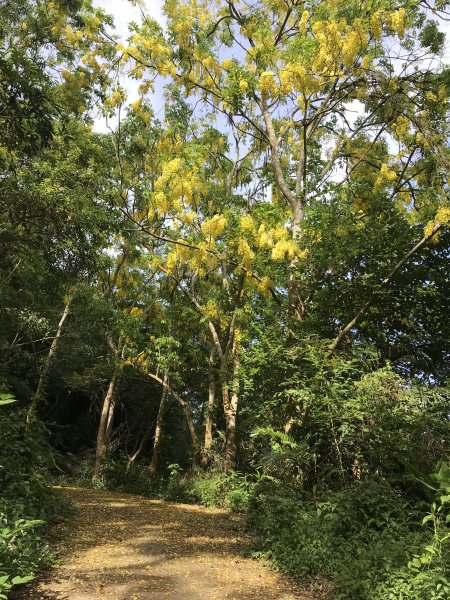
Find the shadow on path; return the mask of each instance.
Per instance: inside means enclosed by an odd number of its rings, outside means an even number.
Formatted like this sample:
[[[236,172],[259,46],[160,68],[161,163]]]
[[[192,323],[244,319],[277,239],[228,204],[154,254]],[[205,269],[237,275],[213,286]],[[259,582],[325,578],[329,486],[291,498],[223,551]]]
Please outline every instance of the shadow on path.
[[[16,596],[17,600],[144,600],[162,599],[185,600],[308,600],[308,597],[295,590],[291,583],[263,565],[249,559],[239,557],[239,552],[249,545],[249,539],[244,530],[242,517],[225,511],[209,509],[197,506],[168,503],[125,494],[74,488],[62,488],[61,493],[74,507],[73,518],[58,529],[60,564],[49,572],[45,578]]]

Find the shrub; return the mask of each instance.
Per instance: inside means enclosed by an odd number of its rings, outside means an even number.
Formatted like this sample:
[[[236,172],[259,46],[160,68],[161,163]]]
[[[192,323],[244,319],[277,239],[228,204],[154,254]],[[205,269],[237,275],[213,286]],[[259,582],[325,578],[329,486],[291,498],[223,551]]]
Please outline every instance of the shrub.
[[[200,503],[208,507],[213,507],[226,508],[238,512],[242,512],[248,509],[251,494],[255,484],[250,478],[238,473],[234,473],[213,472],[211,473],[199,473],[186,479],[184,486],[184,496],[187,501]]]
[[[44,474],[51,458],[51,454],[45,441],[44,429],[38,421],[27,424],[25,413],[14,406],[0,406],[0,437],[2,441],[0,448],[0,599],[14,586],[32,579],[37,570],[52,563],[52,556],[45,540],[45,520],[54,517],[56,506],[55,498],[47,486]]]
[[[277,566],[299,578],[320,574],[331,578],[336,584],[336,598],[350,600],[386,600],[390,598],[412,600],[441,599],[448,583],[445,567],[435,560],[427,562],[430,569],[426,570],[420,560],[424,553],[431,551],[432,542],[430,533],[418,527],[419,519],[418,511],[413,509],[400,494],[383,481],[368,481],[359,483],[339,491],[324,493],[322,498],[283,497],[265,488],[255,491],[251,504],[250,520],[259,536],[261,544],[258,555],[264,554]],[[430,589],[436,590],[440,584],[438,595],[430,596]],[[407,595],[408,585],[416,595]],[[414,563],[418,571],[414,574]]]

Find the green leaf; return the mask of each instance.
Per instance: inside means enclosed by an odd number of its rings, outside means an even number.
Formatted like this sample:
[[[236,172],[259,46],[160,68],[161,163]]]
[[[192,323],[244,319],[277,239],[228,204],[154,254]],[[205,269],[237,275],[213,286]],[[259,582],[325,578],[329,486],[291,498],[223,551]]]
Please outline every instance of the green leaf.
[[[0,406],[5,405],[7,405],[16,402],[16,400],[12,395],[8,394],[0,394]]]
[[[34,579],[34,576],[30,575],[28,575],[23,577],[17,576],[12,579],[11,582],[13,585],[17,585],[24,584]]]

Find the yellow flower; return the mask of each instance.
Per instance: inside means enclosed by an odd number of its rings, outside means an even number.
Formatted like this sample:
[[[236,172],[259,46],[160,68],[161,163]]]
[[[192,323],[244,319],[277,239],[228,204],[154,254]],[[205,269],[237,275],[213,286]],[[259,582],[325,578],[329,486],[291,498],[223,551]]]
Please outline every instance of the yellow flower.
[[[382,35],[383,20],[383,16],[382,11],[378,10],[371,15],[370,22],[374,38],[377,39],[381,39]]]
[[[241,92],[245,92],[248,88],[248,83],[246,80],[242,79],[240,79],[239,82],[239,88]]]
[[[221,235],[227,224],[227,219],[222,215],[216,214],[210,219],[205,219],[201,226],[201,230],[205,236],[210,236],[217,237]]]
[[[169,273],[171,273],[176,269],[178,262],[178,258],[176,250],[174,250],[168,253],[166,264],[166,268]]]
[[[243,263],[245,267],[249,270],[251,269],[252,261],[254,257],[254,253],[251,249],[246,239],[242,238],[239,240],[237,252],[242,258]]]
[[[287,69],[282,69],[279,74],[280,84],[280,88],[283,94],[288,94],[292,92],[293,80],[293,72]]]
[[[299,33],[303,36],[306,32],[306,28],[307,22],[310,16],[308,11],[303,11],[299,25]]]
[[[271,71],[266,71],[261,74],[259,81],[259,86],[262,93],[266,95],[272,94],[276,94],[277,90],[277,87],[273,72]]]
[[[252,217],[247,214],[240,217],[240,225],[243,230],[250,230],[254,229],[254,223]]]
[[[397,177],[397,173],[396,175],[395,171],[389,169],[387,164],[383,163],[380,170],[380,174],[378,178],[376,179],[375,183],[375,187],[379,187],[380,186],[386,181],[390,182],[395,180]]]
[[[161,191],[158,191],[154,193],[153,199],[154,203],[159,212],[167,212],[169,205],[168,201],[165,194]]]
[[[398,11],[394,12],[391,16],[391,26],[397,33],[397,34],[401,40],[405,36],[405,19],[406,13],[404,8],[400,8]]]
[[[294,258],[297,253],[297,246],[293,240],[279,240],[275,245],[272,250],[272,260],[283,260],[287,255],[290,259]]]

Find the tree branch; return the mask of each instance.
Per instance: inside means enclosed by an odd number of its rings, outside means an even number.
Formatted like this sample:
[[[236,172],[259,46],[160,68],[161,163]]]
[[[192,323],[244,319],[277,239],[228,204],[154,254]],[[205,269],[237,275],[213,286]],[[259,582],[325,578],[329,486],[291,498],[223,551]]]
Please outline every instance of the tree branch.
[[[349,323],[344,327],[340,331],[328,348],[333,352],[337,349],[343,339],[356,325],[360,323],[363,318],[374,303],[380,291],[388,285],[394,278],[406,262],[414,255],[442,228],[442,224],[438,222],[433,228],[430,233],[426,235],[397,263],[389,274],[381,283],[379,287],[372,295]]]

